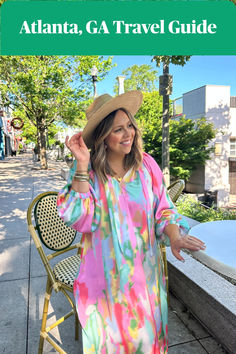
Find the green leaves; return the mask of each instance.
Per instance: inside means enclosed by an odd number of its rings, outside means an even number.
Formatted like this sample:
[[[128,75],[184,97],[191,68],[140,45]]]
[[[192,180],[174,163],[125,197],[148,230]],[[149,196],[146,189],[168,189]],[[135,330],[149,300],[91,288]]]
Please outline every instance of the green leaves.
[[[144,92],[150,92],[155,91],[158,78],[157,77],[157,71],[153,69],[151,65],[148,65],[144,64],[142,65],[134,65],[122,71],[122,76],[123,74],[126,78],[124,82],[124,87],[126,93],[126,91],[135,90],[140,90]],[[118,93],[118,85],[117,82],[114,86],[114,91],[117,95]]]
[[[104,60],[98,56],[78,56],[74,57],[56,56],[21,56],[17,57],[11,56],[7,57],[0,57],[0,71],[2,83],[1,86],[3,94],[3,99],[6,104],[7,96],[14,107],[27,111],[29,119],[36,120],[40,117],[44,117],[46,125],[50,125],[52,121],[58,120],[68,124],[73,124],[77,117],[82,115],[78,111],[85,107],[81,103],[85,101],[91,96],[92,88],[92,80],[90,74],[91,66],[96,65],[102,74],[97,79],[102,79],[111,67],[111,58]]]
[[[153,56],[152,62],[153,61],[155,61],[157,66],[158,66],[159,68],[161,63],[178,65],[184,66],[185,65],[187,61],[189,61],[191,56]]]
[[[207,122],[205,118],[202,118],[194,121],[185,117],[183,117],[177,120],[170,119],[169,125],[170,133],[170,165],[171,177],[178,178],[188,179],[193,171],[199,164],[204,165],[205,161],[209,159],[212,149],[208,144],[215,135],[215,131],[212,124]],[[150,93],[144,93],[144,98],[142,106],[136,116],[143,137],[144,147],[145,151],[151,154],[161,167],[162,157],[162,100],[157,91]]]
[[[180,214],[184,215],[200,222],[204,222],[220,220],[236,220],[236,212],[221,208],[214,209],[213,207],[209,208],[205,208],[200,202],[195,200],[192,196],[188,195],[181,195],[178,200],[176,204],[177,204],[177,209]]]
[[[102,57],[96,56],[44,56],[0,56],[0,73],[1,81],[0,86],[1,100],[5,106],[10,105],[13,110],[20,112],[23,117],[28,119],[36,128],[36,131],[31,132],[29,123],[25,125],[28,127],[29,132],[25,129],[24,134],[33,138],[36,134],[38,138],[38,145],[43,149],[46,160],[46,133],[55,122],[62,122],[67,125],[81,127],[83,127],[85,120],[85,111],[93,92],[92,79],[90,73],[92,66],[96,65],[99,71],[98,76],[98,80],[103,79],[112,66],[112,57],[104,61]]]

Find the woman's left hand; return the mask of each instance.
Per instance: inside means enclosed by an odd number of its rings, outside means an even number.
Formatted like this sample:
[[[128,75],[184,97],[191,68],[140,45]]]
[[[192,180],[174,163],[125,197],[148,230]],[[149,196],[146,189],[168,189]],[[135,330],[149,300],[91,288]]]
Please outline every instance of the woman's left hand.
[[[188,235],[184,235],[186,236],[182,236],[177,238],[172,239],[170,244],[173,255],[179,260],[182,261],[184,261],[184,259],[180,254],[181,249],[187,249],[193,251],[205,250],[206,247],[204,242],[203,242],[199,239],[193,236]]]

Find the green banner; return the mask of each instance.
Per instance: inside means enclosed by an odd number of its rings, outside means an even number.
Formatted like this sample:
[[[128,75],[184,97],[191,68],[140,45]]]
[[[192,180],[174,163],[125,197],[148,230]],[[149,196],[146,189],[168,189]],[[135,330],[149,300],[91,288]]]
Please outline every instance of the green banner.
[[[1,55],[29,55],[33,54],[56,55],[92,55],[98,54],[108,55],[123,54],[128,55],[145,54],[152,55],[158,53],[158,55],[198,55],[220,54],[229,55],[236,54],[236,37],[235,32],[236,6],[231,2],[225,1],[109,1],[8,1],[1,6]]]

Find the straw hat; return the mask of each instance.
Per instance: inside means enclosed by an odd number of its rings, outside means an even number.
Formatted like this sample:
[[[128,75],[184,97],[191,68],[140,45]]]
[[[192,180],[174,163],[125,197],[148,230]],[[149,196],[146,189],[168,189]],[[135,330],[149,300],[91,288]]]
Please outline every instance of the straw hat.
[[[104,118],[112,112],[119,109],[123,108],[129,112],[134,116],[138,110],[142,102],[142,91],[130,91],[123,94],[113,97],[108,94],[100,95],[102,96],[97,97],[89,107],[86,112],[86,116],[88,121],[83,131],[82,136],[88,148],[91,148],[92,144],[92,136],[95,129]]]

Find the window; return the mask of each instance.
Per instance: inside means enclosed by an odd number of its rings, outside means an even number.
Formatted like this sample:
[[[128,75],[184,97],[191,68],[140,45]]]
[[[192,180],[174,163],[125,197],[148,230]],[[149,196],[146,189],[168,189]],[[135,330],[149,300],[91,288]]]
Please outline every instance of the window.
[[[232,157],[236,157],[236,138],[231,138],[230,141],[230,156]]]
[[[230,99],[230,107],[233,107],[231,108],[236,107],[236,96],[231,96]]]

